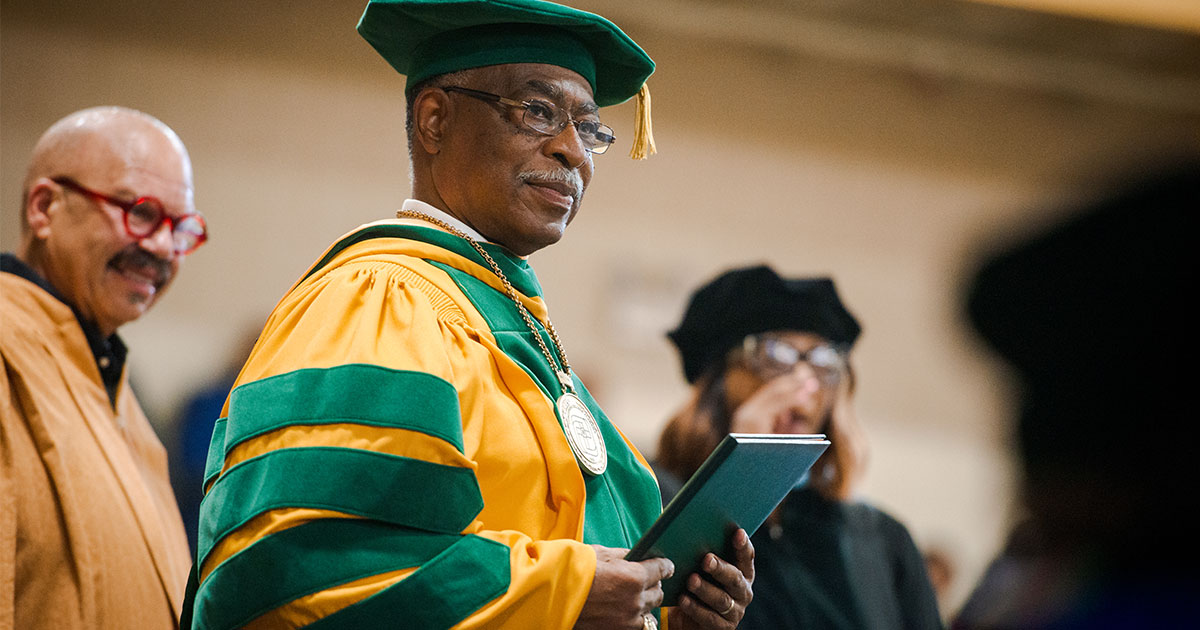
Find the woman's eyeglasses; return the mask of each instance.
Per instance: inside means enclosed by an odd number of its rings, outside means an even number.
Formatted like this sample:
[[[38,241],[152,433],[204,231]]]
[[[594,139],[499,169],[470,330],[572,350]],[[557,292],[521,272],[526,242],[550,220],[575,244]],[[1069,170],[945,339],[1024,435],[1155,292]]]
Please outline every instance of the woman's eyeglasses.
[[[824,384],[831,385],[839,382],[846,369],[846,361],[844,355],[830,344],[819,344],[806,349],[799,348],[783,338],[766,334],[747,336],[743,341],[741,350],[743,359],[747,365],[761,376],[768,378],[780,375],[792,370],[800,363],[805,363],[811,367]]]

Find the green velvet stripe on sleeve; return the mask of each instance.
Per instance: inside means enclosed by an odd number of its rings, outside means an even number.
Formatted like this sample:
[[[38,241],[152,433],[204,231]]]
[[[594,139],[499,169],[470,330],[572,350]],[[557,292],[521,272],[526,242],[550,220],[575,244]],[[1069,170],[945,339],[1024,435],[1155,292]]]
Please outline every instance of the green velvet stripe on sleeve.
[[[203,487],[207,487],[211,480],[217,476],[223,467],[224,461],[224,444],[227,421],[227,417],[222,417],[215,422],[206,459],[203,483]]]
[[[462,539],[461,535],[431,534],[369,521],[346,519],[325,519],[298,526],[269,536],[229,558],[210,573],[199,588],[193,627],[198,630],[230,630],[241,627],[255,618],[295,599],[335,586],[373,575],[419,566]]]
[[[397,525],[438,533],[459,534],[483,508],[483,502],[478,483],[471,469],[433,463],[415,459],[357,449],[334,447],[297,447],[277,450],[240,463],[220,476],[201,504],[198,558],[201,564],[218,541],[259,514],[277,508],[309,508],[334,510]]]
[[[476,536],[468,535],[420,568],[406,579],[372,596],[307,626],[307,630],[360,630],[364,628],[419,628],[423,630],[447,629],[473,614],[489,602],[506,592],[509,585],[509,548],[497,542]]]
[[[223,445],[225,453],[247,439],[290,425],[305,425],[344,422],[415,430],[443,440],[463,452],[463,441],[457,393],[453,385],[442,379],[424,372],[397,370],[369,364],[350,364],[326,368],[305,368],[248,383],[236,388],[231,395],[228,426]]]

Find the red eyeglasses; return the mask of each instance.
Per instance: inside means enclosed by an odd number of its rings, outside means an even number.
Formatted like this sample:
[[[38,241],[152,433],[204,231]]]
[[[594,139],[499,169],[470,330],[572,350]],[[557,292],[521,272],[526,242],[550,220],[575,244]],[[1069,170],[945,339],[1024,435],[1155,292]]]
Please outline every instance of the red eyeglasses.
[[[132,201],[124,201],[87,188],[70,177],[60,176],[51,178],[55,183],[99,202],[104,202],[120,208],[123,212],[123,224],[128,235],[138,239],[146,238],[157,232],[165,221],[170,227],[175,255],[188,255],[206,241],[207,237],[206,223],[201,213],[193,212],[174,217],[167,214],[161,201],[156,198],[148,196],[140,197]]]

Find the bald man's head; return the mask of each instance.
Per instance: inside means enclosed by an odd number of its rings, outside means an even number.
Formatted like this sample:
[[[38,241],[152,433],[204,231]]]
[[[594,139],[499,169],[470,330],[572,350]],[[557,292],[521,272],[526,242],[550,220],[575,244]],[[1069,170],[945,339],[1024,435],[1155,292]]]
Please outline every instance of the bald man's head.
[[[181,156],[189,192],[189,209],[192,178],[190,159],[182,142],[172,129],[153,116],[133,109],[116,106],[102,106],[81,110],[70,114],[50,126],[35,145],[23,185],[23,205],[27,202],[31,188],[38,179],[55,177],[62,172],[76,172],[94,167],[98,157],[108,156],[114,164],[139,165],[149,148],[145,143],[150,138],[157,136],[174,146],[177,153]],[[22,227],[28,228],[27,216],[22,212]]]
[[[170,283],[182,258],[174,246],[172,231],[178,219],[194,212],[192,169],[186,149],[174,131],[152,116],[132,109],[117,107],[96,107],[72,113],[50,127],[35,146],[23,186],[22,241],[16,255],[48,281],[85,318],[94,322],[106,335],[145,312]],[[169,220],[162,223],[149,236],[132,236],[122,205],[144,197],[157,199]]]

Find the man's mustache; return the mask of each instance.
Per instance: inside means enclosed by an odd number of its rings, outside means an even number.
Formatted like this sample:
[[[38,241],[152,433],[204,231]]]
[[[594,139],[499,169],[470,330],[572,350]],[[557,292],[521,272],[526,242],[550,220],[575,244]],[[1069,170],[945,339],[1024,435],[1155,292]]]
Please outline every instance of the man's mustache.
[[[126,271],[132,271],[146,275],[151,275],[155,280],[155,285],[160,287],[166,284],[172,277],[172,267],[169,262],[143,249],[136,244],[132,244],[120,252],[111,259],[109,265],[119,270]]]
[[[527,171],[518,174],[519,179],[525,183],[547,183],[564,184],[570,187],[570,194],[577,202],[582,196],[584,187],[581,175],[575,170],[563,168],[549,170]]]

